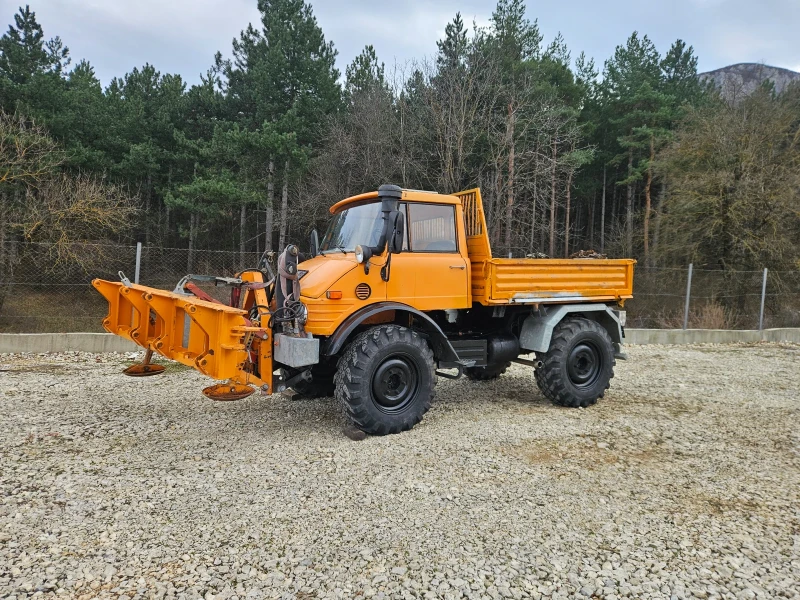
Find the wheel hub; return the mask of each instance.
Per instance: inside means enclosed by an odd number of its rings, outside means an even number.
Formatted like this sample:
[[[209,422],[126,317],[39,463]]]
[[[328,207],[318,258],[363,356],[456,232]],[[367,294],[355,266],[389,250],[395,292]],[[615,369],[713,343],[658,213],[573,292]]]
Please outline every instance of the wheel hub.
[[[388,358],[378,366],[373,376],[372,391],[376,404],[383,410],[389,412],[397,412],[406,406],[413,398],[417,390],[419,376],[416,367],[412,361],[404,357],[396,356]]]
[[[587,342],[583,342],[576,345],[570,353],[567,368],[568,374],[571,382],[578,387],[590,387],[596,380],[601,370],[601,358],[598,349],[593,345]]]

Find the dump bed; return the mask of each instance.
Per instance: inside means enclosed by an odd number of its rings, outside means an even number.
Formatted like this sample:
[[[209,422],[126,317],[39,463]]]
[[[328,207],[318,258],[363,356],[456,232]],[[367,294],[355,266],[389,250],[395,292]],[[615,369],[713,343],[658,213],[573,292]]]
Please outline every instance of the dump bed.
[[[539,304],[593,302],[623,303],[632,297],[634,259],[518,259],[492,258],[479,189],[456,193],[461,198],[464,211],[468,250],[471,263],[471,282],[473,301],[486,305],[518,303]]]

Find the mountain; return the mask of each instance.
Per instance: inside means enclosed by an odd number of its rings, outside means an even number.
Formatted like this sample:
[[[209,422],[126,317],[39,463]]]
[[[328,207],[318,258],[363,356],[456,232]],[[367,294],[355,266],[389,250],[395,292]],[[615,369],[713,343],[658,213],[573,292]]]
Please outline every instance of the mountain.
[[[777,93],[781,93],[787,86],[794,82],[800,82],[800,73],[787,69],[755,63],[741,63],[721,68],[716,70],[700,74],[700,78],[713,82],[716,87],[720,88],[724,97],[729,101],[735,102],[737,99],[750,94],[766,80],[772,81]]]

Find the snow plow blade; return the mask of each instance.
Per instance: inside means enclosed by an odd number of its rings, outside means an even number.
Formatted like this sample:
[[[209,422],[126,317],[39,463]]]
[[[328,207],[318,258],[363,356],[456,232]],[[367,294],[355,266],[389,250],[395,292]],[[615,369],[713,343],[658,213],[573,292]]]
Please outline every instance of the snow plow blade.
[[[109,311],[102,325],[109,332],[129,340],[164,357],[194,368],[205,375],[218,380],[235,380],[244,383],[250,377],[243,371],[248,354],[243,341],[247,324],[245,311],[189,296],[139,285],[95,279],[92,286],[109,302]]]

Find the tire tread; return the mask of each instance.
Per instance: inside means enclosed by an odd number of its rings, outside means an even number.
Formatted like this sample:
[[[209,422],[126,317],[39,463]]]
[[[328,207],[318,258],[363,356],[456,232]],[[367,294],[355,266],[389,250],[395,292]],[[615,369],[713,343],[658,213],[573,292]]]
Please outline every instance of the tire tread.
[[[377,326],[357,335],[342,354],[334,378],[335,396],[342,406],[345,418],[360,430],[373,435],[386,435],[409,430],[421,421],[424,415],[430,408],[435,392],[436,379],[433,353],[424,339],[412,330],[398,325],[389,324]],[[370,382],[364,382],[370,367],[370,363],[382,347],[396,344],[404,344],[416,347],[430,371],[430,383],[428,391],[422,390],[422,396],[416,410],[410,412],[401,419],[393,419],[389,422],[376,418],[365,404],[372,401],[369,390]],[[421,377],[421,383],[426,379]]]
[[[593,405],[604,396],[605,392],[610,386],[610,381],[614,374],[614,369],[616,362],[613,356],[613,347],[611,339],[607,331],[596,322],[582,317],[572,317],[564,320],[555,328],[548,351],[543,356],[543,367],[534,370],[535,380],[539,388],[545,396],[554,403],[562,406],[574,408],[583,408]],[[596,398],[578,398],[570,390],[562,376],[562,366],[567,362],[570,343],[575,336],[586,331],[594,331],[604,338],[608,348],[612,348],[610,364],[610,376],[604,387]]]

